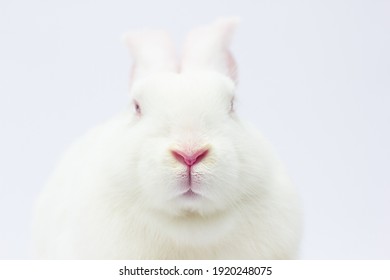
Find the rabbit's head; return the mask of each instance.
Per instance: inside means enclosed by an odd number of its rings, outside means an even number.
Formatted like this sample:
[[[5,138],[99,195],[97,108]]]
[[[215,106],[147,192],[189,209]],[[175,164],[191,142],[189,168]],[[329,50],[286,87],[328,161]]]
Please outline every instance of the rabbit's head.
[[[187,215],[194,212],[203,216],[216,214],[231,208],[245,196],[251,196],[249,186],[242,185],[242,173],[245,163],[242,146],[245,136],[245,130],[240,123],[234,110],[234,95],[236,83],[236,68],[235,63],[228,49],[230,38],[237,21],[236,19],[222,19],[211,25],[197,29],[189,33],[180,64],[176,62],[172,44],[166,33],[158,31],[149,31],[128,34],[125,38],[134,59],[131,89],[133,111],[131,125],[133,141],[137,143],[134,147],[134,165],[138,183],[141,188],[140,193],[146,207],[161,212],[176,216]]]

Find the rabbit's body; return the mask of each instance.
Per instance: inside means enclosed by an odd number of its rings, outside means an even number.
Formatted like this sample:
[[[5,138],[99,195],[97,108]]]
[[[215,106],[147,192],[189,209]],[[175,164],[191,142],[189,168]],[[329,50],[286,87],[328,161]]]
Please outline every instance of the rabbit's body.
[[[39,258],[92,259],[286,259],[295,257],[299,241],[300,221],[296,193],[271,149],[256,130],[241,122],[230,107],[235,87],[233,81],[224,75],[213,71],[191,71],[187,73],[158,73],[139,78],[133,83],[132,92],[136,101],[135,112],[127,112],[106,123],[95,128],[73,145],[63,158],[38,201],[34,225],[36,252]]]

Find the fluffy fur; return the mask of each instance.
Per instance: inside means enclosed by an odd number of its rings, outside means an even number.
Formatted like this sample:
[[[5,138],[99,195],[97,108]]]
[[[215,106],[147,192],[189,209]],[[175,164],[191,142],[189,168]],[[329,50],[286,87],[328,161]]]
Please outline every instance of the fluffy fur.
[[[34,237],[37,258],[72,259],[287,259],[296,257],[300,233],[300,220],[296,193],[270,146],[255,129],[241,121],[236,114],[232,105],[235,88],[235,67],[227,54],[228,38],[236,19],[225,19],[197,31],[197,36],[190,35],[180,68],[174,59],[166,33],[147,32],[140,38],[131,34],[126,37],[136,63],[131,89],[132,95],[138,107],[122,114],[90,131],[73,145],[65,155],[43,191],[37,203],[34,224]],[[188,173],[186,167],[172,155],[172,150],[194,151],[206,147],[209,151],[206,157],[192,168],[192,196],[185,195]],[[200,60],[199,57],[212,57],[214,52],[217,61]],[[218,41],[205,44],[207,38]],[[200,45],[196,45],[197,40],[203,41]],[[214,34],[221,34],[216,40]]]

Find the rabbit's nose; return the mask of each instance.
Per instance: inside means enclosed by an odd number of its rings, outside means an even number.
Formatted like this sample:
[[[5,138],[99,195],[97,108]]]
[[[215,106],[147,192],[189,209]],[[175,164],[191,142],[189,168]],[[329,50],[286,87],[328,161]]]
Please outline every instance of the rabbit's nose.
[[[208,153],[208,149],[202,149],[192,153],[188,153],[181,151],[177,150],[173,150],[171,151],[173,156],[180,162],[190,167],[198,163],[206,157]]]

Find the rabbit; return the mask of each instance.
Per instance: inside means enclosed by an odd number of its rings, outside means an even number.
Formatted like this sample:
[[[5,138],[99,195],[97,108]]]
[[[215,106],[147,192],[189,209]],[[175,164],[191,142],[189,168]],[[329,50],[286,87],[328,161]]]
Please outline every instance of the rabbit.
[[[234,95],[237,85],[237,69],[235,61],[229,50],[231,38],[239,20],[235,18],[221,18],[208,25],[196,28],[187,36],[180,61],[176,58],[173,44],[168,34],[162,30],[146,30],[128,33],[124,37],[134,61],[130,84],[131,104],[128,110],[89,131],[67,150],[36,202],[33,224],[34,256],[40,259],[290,259],[297,258],[301,234],[301,210],[297,192],[271,146],[253,126],[241,120],[234,109]]]

